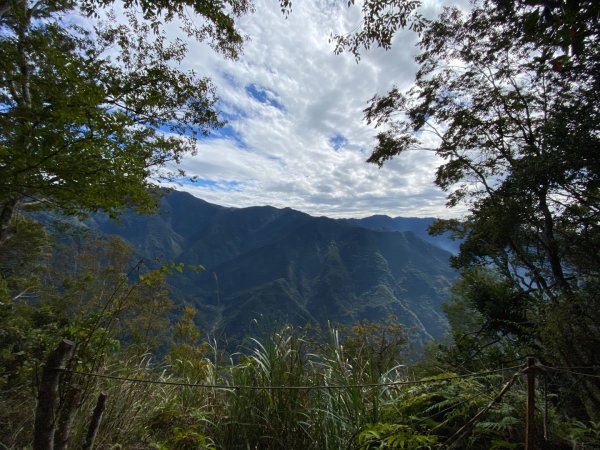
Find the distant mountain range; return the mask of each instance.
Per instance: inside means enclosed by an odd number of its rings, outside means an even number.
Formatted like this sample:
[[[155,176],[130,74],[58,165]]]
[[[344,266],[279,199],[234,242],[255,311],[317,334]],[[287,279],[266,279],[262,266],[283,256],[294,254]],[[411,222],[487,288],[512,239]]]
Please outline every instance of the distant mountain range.
[[[138,254],[150,261],[171,261],[202,265],[207,269],[199,273],[188,271],[169,278],[170,293],[177,302],[192,304],[198,309],[200,324],[206,331],[240,337],[247,333],[254,318],[267,325],[287,322],[297,325],[332,322],[351,323],[361,319],[382,320],[393,314],[422,340],[441,337],[447,328],[440,308],[456,275],[447,262],[456,246],[446,238],[427,236],[426,229],[434,219],[394,218],[375,216],[363,219],[334,219],[312,216],[295,210],[270,207],[228,208],[211,204],[185,193],[174,191],[162,197],[158,213],[148,216],[126,213],[116,222],[99,213],[86,222],[87,226],[102,233],[119,235],[131,244]]]
[[[455,255],[459,253],[460,242],[449,237],[449,233],[433,236],[428,233],[428,229],[434,221],[434,218],[425,218],[397,217],[393,218],[385,215],[375,215],[360,219],[343,219],[350,224],[376,231],[389,231],[412,232],[422,239],[434,245]]]

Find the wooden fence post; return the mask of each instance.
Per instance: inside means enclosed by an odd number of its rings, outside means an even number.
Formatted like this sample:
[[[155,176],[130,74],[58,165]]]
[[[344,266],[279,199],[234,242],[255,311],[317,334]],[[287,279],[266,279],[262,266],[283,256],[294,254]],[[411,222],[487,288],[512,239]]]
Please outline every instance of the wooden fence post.
[[[34,426],[34,431],[33,450],[53,450],[55,429],[56,425],[56,414],[58,409],[59,399],[59,383],[61,374],[60,369],[64,369],[68,360],[71,358],[75,346],[73,342],[65,339],[61,341],[59,345],[49,356],[43,369],[41,382],[38,390],[37,403]]]
[[[105,407],[107,395],[106,393],[100,393],[98,398],[97,403],[92,415],[85,442],[83,446],[83,450],[92,450],[94,445],[98,430]]]
[[[526,416],[526,435],[525,450],[535,450],[535,436],[536,432],[535,421],[535,383],[536,371],[537,371],[535,358],[527,356],[526,367],[524,371],[527,377],[527,393]]]
[[[72,386],[67,389],[66,394],[61,402],[58,426],[55,432],[54,441],[54,450],[66,450],[68,447],[70,436],[70,432],[78,409],[82,398],[83,390],[78,386]]]

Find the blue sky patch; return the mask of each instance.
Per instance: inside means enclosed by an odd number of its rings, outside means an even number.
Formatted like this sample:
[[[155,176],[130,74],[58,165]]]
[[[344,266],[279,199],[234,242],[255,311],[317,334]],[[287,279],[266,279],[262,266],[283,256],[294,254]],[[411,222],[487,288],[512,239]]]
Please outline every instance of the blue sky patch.
[[[246,93],[259,102],[265,104],[272,106],[279,110],[284,111],[285,109],[281,103],[277,101],[274,94],[270,91],[255,84],[250,84],[245,87]]]
[[[339,134],[336,134],[329,139],[329,143],[333,148],[333,149],[337,151],[348,143],[348,140],[343,136]]]
[[[234,75],[228,72],[224,71],[219,71],[221,76],[228,84],[232,86],[236,86],[238,83],[237,79],[234,76]]]
[[[241,192],[243,186],[241,182],[230,180],[226,180],[221,181],[209,179],[201,178],[194,178],[187,176],[186,177],[182,177],[176,180],[178,183],[184,185],[207,188],[212,191],[229,192]]]
[[[200,142],[204,142],[216,139],[224,139],[234,141],[236,146],[241,149],[246,149],[247,146],[239,132],[234,128],[229,124],[217,129],[211,130],[207,136],[199,135],[194,135]],[[168,126],[162,126],[157,129],[166,133],[170,133],[171,131]],[[192,136],[194,133],[185,133],[186,136]]]
[[[225,139],[229,140],[234,141],[237,147],[242,149],[246,149],[247,145],[240,134],[235,128],[228,124],[225,126],[211,132],[208,139]]]

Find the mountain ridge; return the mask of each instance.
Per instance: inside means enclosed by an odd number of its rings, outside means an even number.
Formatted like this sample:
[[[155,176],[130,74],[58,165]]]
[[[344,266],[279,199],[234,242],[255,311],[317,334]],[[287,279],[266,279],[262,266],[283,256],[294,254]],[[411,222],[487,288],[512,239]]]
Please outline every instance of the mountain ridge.
[[[224,333],[230,336],[244,336],[253,318],[262,317],[264,321],[299,325],[314,322],[323,324],[329,321],[352,323],[362,319],[383,320],[393,314],[407,327],[413,329],[420,340],[442,337],[446,330],[446,322],[440,307],[456,274],[448,265],[450,253],[423,239],[414,231],[397,231],[402,222],[389,217],[387,229],[373,229],[377,224],[375,220],[317,218],[293,209],[264,206],[245,208],[231,208],[211,204],[186,193],[172,191],[161,198],[159,211],[150,217],[126,212],[117,223],[103,214],[95,214],[86,222],[87,226],[102,233],[119,235],[133,246],[138,254],[149,260],[174,261],[202,265],[207,269],[199,274],[186,272],[168,280],[170,293],[178,303],[191,304],[197,308],[200,325],[207,331]]]

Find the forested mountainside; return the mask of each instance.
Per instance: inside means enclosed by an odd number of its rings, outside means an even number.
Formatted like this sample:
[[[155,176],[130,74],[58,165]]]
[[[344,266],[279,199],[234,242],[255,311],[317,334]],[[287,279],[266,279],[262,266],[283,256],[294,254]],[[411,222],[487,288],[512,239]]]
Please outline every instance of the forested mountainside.
[[[75,448],[159,450],[456,449],[600,450],[600,78],[600,2],[596,0],[474,0],[457,4],[416,0],[346,2],[303,1],[216,0],[0,0],[0,271],[0,448],[5,449],[60,450]],[[459,252],[450,258],[457,277],[446,265],[450,254],[420,239],[426,222],[378,217],[339,222],[274,208],[225,209],[177,192],[164,198],[159,213],[145,218],[131,213],[155,213],[162,183],[188,183],[191,179],[229,204],[284,204],[312,211],[441,211],[441,191],[454,219],[436,222],[435,229],[461,238]],[[436,308],[440,305],[449,326],[443,341],[430,340],[411,353],[410,340],[439,336],[445,325]],[[321,326],[291,326],[327,320],[346,322]],[[251,317],[258,318],[263,328],[246,329]],[[383,171],[362,168],[365,157]],[[97,213],[123,218],[120,226]],[[333,64],[324,52],[342,56]],[[205,55],[210,48],[223,58]]]
[[[446,232],[439,235],[431,235],[428,230],[435,220],[434,218],[400,217],[391,217],[384,215],[375,215],[359,219],[345,219],[347,223],[377,231],[389,231],[412,232],[420,238],[455,255],[459,253],[460,240],[454,240],[450,237],[450,233]]]
[[[449,253],[423,240],[413,232],[383,231],[362,228],[363,221],[352,222],[312,216],[287,208],[281,209],[270,207],[228,208],[210,204],[185,193],[174,191],[162,197],[160,211],[150,216],[127,213],[116,222],[103,215],[96,215],[86,222],[87,226],[103,233],[121,236],[133,246],[139,257],[155,265],[171,262],[205,266],[202,272],[188,271],[169,277],[168,281],[171,294],[178,303],[191,304],[199,310],[198,319],[206,331],[234,336],[244,335],[254,318],[269,324],[289,322],[295,325],[333,322],[350,323],[365,319],[376,321],[395,315],[401,323],[414,330],[419,339],[440,338],[446,330],[446,321],[440,309],[455,274],[449,266]]]

